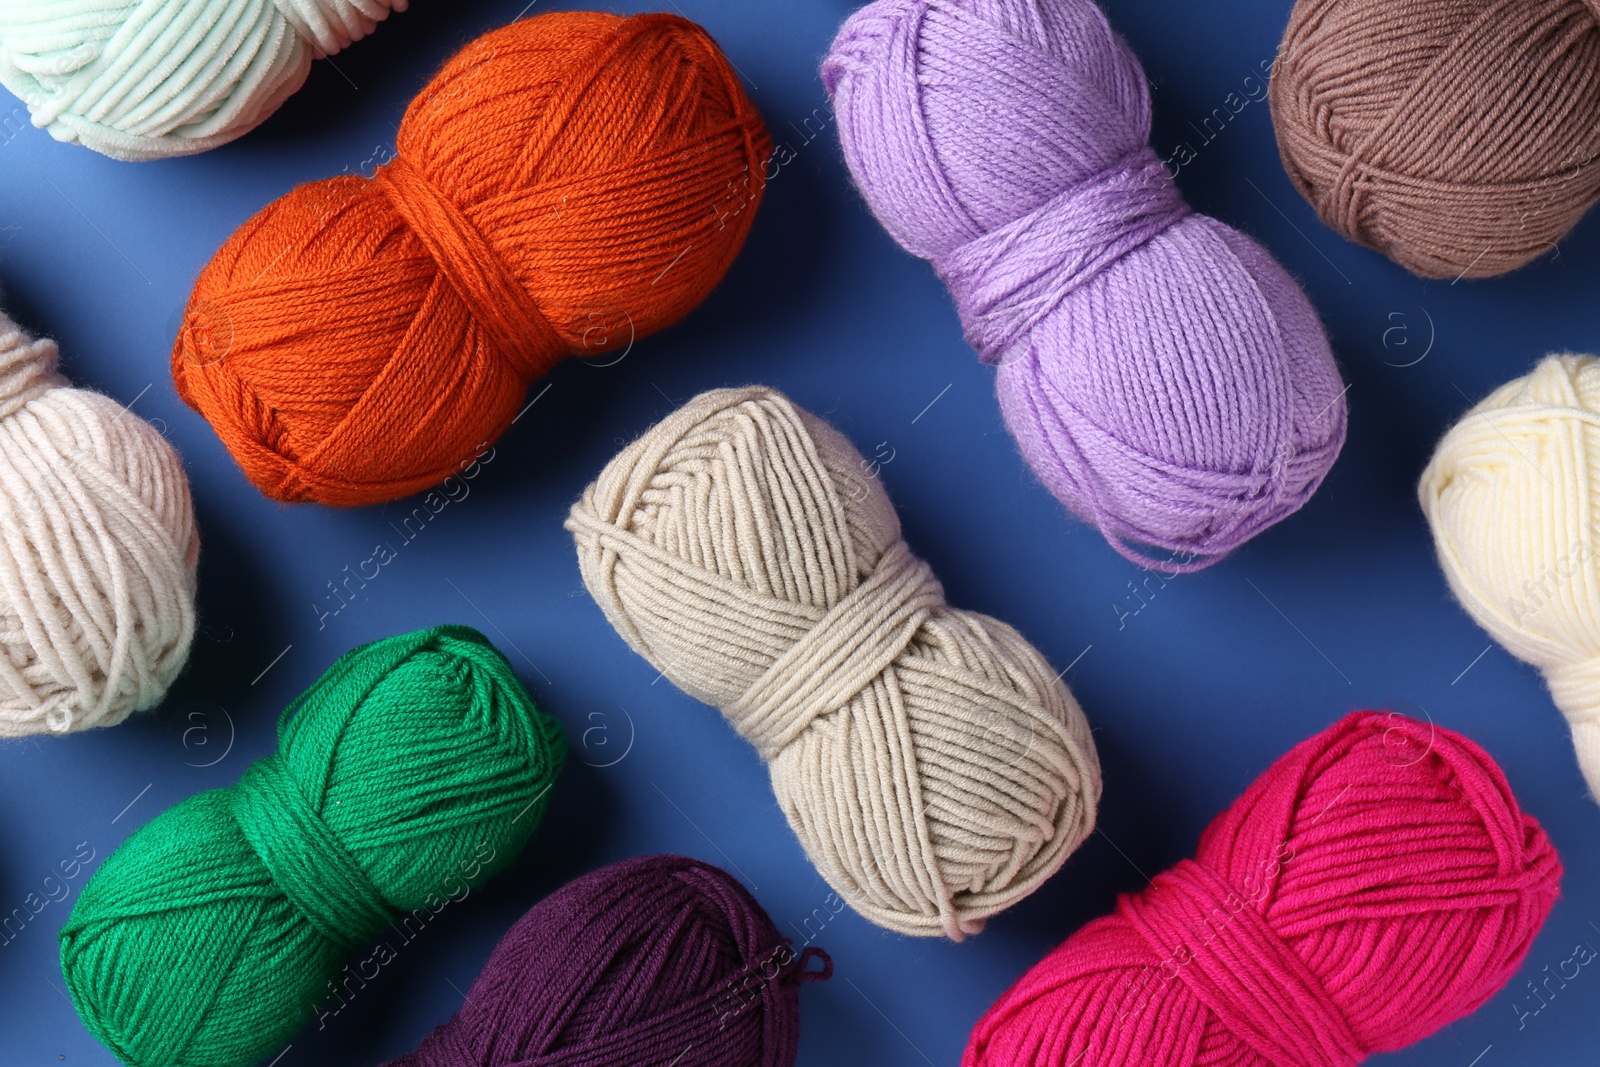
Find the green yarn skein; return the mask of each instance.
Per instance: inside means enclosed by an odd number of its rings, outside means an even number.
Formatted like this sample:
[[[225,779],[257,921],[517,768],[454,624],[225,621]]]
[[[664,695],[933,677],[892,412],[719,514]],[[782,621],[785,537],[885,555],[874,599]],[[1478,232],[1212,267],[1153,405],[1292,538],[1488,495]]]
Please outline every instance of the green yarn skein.
[[[510,861],[534,831],[565,754],[561,725],[538,709],[502,654],[471,627],[444,626],[374,642],[349,652],[284,711],[279,727],[279,750],[250,766],[235,786],[194,795],[155,818],[110,855],[87,884],[60,935],[63,976],[82,1020],[97,1038],[132,1067],[235,1067],[274,1056],[313,1015],[348,956],[401,915],[483,882]]]

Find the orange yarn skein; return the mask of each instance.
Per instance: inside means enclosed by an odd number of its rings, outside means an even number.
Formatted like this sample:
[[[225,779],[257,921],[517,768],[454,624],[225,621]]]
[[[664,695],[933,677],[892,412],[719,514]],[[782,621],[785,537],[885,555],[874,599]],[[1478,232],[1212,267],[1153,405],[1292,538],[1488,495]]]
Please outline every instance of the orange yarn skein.
[[[705,298],[726,272],[744,241],[760,198],[771,139],[725,57],[704,29],[678,16],[559,12],[519,21],[475,40],[450,59],[407,109],[396,141],[397,156],[372,178],[350,175],[302,185],[263,209],[224,244],[197,279],[171,362],[178,393],[209,421],[252,483],[275,499],[355,506],[393,499],[438,484],[507,428],[523,404],[528,385],[568,355],[597,353],[672,324]]]

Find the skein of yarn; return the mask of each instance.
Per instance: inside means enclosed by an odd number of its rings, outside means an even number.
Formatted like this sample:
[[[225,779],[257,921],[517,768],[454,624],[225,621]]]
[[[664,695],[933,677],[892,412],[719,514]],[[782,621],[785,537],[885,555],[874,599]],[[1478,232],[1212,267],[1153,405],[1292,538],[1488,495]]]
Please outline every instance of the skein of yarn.
[[[1588,355],[1558,355],[1543,360],[1532,372],[1495,390],[1445,433],[1419,483],[1419,497],[1449,586],[1469,615],[1509,652],[1543,672],[1554,701],[1570,725],[1579,765],[1595,798],[1600,799],[1600,529],[1592,503],[1600,494],[1600,361]]]
[[[1473,742],[1452,731],[1390,713],[1358,712],[1292,749],[1205,830],[1195,855],[1160,874],[1143,891],[1120,898],[1115,913],[1087,924],[1020,979],[976,1025],[962,1067],[1194,1067],[1217,1064],[1354,1066],[1373,1053],[1403,1049],[1476,1009],[1513,977],[1558,896],[1561,863],[1541,826],[1520,810],[1499,767]]]
[[[58,349],[51,339],[34,340],[0,312],[0,737],[15,737],[116,725],[133,712],[156,706],[185,664],[196,625],[195,596],[199,542],[187,480],[178,454],[154,428],[105,395],[73,387],[57,371]]]
[[[766,760],[780,807],[814,864],[844,900],[870,921],[905,934],[962,938],[1049,878],[1091,830],[1101,785],[1094,745],[1082,712],[1043,656],[1004,622],[947,606],[938,579],[903,541],[898,516],[861,454],[834,429],[770,388],[752,387],[704,392],[617,454],[573,507],[569,519],[585,584],[623,639],[681,689],[718,708]]]
[[[1001,411],[1027,462],[1049,491],[1133,562],[1172,573],[1202,569],[1304,505],[1341,451],[1347,425],[1343,388],[1321,325],[1301,289],[1260,245],[1215,219],[1191,212],[1148,142],[1151,117],[1146,79],[1140,65],[1091,0],[875,0],[845,20],[822,67],[849,169],[874,214],[905,250],[930,261],[954,297],[967,340],[996,371]]]
[[[1270,80],[1270,108],[1284,165],[1291,180],[1329,227],[1423,277],[1460,279],[1500,276],[1550,251],[1600,196],[1600,31],[1600,6],[1585,0],[1412,0],[1402,9],[1381,0],[1297,0]]]
[[[274,499],[353,506],[393,499],[438,484],[518,418],[528,385],[563,358],[625,346],[680,319],[714,289],[739,251],[759,203],[770,139],[726,58],[703,28],[676,16],[557,12],[519,21],[475,40],[450,59],[410,105],[398,131],[396,158],[369,179],[351,175],[303,185],[262,210],[219,250],[195,286],[171,361],[178,391],[214,428],[250,480]]]
[[[80,1017],[93,1034],[130,1067],[235,1067],[268,1059],[339,990],[334,983],[347,956],[391,924],[416,936],[441,910],[505,866],[532,835],[565,754],[560,726],[537,708],[505,659],[481,634],[465,626],[443,626],[374,642],[347,653],[286,709],[279,727],[279,750],[251,765],[235,786],[198,794],[166,810],[110,854],[86,885],[60,935],[63,975]]]
[[[142,161],[204,152],[244,135],[265,120],[306,81],[312,61],[335,54],[370,33],[392,11],[406,11],[409,0],[0,0],[0,83],[27,104],[35,124],[63,142],[74,142],[121,161]]]
[[[455,1016],[426,1037],[417,1051],[388,1063],[390,1067],[793,1067],[799,1036],[798,991],[801,982],[828,978],[833,968],[825,953],[812,947],[797,955],[755,900],[726,872],[698,861],[677,856],[653,856],[619,862],[573,881],[530,910],[505,934]],[[809,969],[813,958],[823,962],[820,970]]]

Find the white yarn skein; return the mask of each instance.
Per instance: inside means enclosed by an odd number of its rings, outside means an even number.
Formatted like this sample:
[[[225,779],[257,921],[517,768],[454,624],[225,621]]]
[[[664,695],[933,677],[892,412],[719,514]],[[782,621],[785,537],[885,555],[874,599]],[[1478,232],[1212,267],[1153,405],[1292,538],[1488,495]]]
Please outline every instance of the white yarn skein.
[[[105,395],[72,387],[56,370],[57,346],[48,339],[33,340],[0,312],[0,737],[20,737],[46,732],[63,733],[119,723],[132,712],[156,706],[184,664],[194,634],[196,574],[199,545],[187,480],[177,453],[154,428]]]
[[[932,570],[909,550],[888,496],[859,452],[837,431],[772,389],[753,387],[711,391],[691,400],[617,455],[573,507],[569,517],[584,583],[624,639],[686,693],[717,707],[766,760],[780,807],[815,866],[843,900],[872,922],[905,934],[961,939],[1047,880],[1091,831],[1102,782],[1088,723],[1054,668],[1013,628],[987,616],[950,607]]]
[[[1585,354],[1546,357],[1530,374],[1496,389],[1444,435],[1421,479],[1418,492],[1448,584],[1470,616],[1512,654],[1543,672],[1554,702],[1570,724],[1578,762],[1593,795],[1600,801],[1600,510],[1600,360]]]
[[[406,11],[410,0],[0,0],[0,83],[28,104],[34,124],[61,141],[77,143],[121,161],[142,161],[203,152],[240,137],[264,121],[306,81],[313,59],[332,55],[370,33],[392,11]]]

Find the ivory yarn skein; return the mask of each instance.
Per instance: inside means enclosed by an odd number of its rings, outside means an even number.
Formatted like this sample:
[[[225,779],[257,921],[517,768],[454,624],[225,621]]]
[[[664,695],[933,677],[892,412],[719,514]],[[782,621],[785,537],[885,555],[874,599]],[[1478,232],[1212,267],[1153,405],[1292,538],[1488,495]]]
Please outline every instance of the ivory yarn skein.
[[[149,424],[100,392],[75,388],[57,372],[58,350],[54,340],[33,339],[0,311],[0,737],[19,737],[47,732],[62,733],[118,724],[133,712],[156,706],[185,664],[196,625],[195,595],[199,542],[187,478],[175,449]]]
[[[1555,704],[1569,722],[1579,765],[1594,797],[1600,801],[1600,519],[1593,507],[1600,490],[1600,360],[1588,355],[1554,355],[1542,360],[1531,373],[1501,386],[1470,410],[1442,437],[1419,483],[1419,496],[1447,582],[1466,612],[1508,651],[1542,671]]]
[[[27,104],[34,124],[61,141],[79,143],[101,154],[123,161],[144,161],[204,152],[242,136],[264,121],[306,81],[313,60],[332,56],[373,31],[393,11],[406,11],[410,0],[0,0],[0,83]]]
[[[1008,624],[947,605],[938,579],[905,543],[893,505],[857,450],[837,431],[771,388],[755,386],[706,392],[688,402],[615,456],[572,508],[568,519],[585,585],[626,642],[686,693],[718,707],[767,762],[777,801],[811,860],[842,898],[868,920],[901,933],[958,939],[981,931],[985,919],[1025,897],[1054,872],[1091,831],[1102,783],[1088,724],[1054,668]]]
[[[1600,4],[1584,0],[1298,0],[1291,13],[1270,84],[1270,108],[1284,165],[1293,184],[1331,228],[1423,277],[1457,279],[1499,276],[1550,252],[1600,197]]]
[[[1216,219],[1192,212],[1149,144],[1151,109],[1145,72],[1092,0],[875,0],[845,20],[822,67],[847,165],[870,208],[900,246],[931,263],[952,294],[968,342],[993,366],[1002,414],[1025,460],[1048,490],[1132,562],[1169,573],[1205,568],[1306,504],[1331,468],[1346,437],[1344,389],[1323,329],[1304,292],[1260,244]]]

